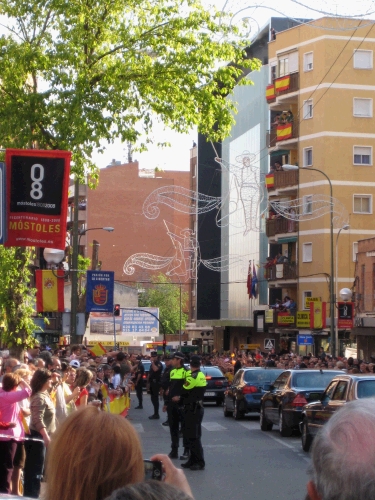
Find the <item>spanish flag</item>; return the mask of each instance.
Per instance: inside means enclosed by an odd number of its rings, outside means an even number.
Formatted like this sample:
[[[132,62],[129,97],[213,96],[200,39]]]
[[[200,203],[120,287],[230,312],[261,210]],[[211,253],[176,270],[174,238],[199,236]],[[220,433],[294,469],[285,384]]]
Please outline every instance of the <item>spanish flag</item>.
[[[275,99],[276,95],[275,92],[275,88],[273,84],[271,84],[266,87],[266,99],[267,101]]]
[[[274,174],[272,173],[265,175],[265,184],[267,189],[273,188],[274,186]]]
[[[96,344],[91,348],[87,350],[95,357],[102,356],[107,353],[106,349],[103,346],[100,342]]]
[[[36,294],[36,306],[37,312],[64,312],[64,271],[60,270],[52,272],[51,270],[37,270],[35,272],[37,293]]]
[[[288,139],[292,138],[292,123],[288,123],[284,125],[279,125],[277,126],[276,135],[276,140],[279,141]]]
[[[286,75],[275,80],[274,85],[275,83],[275,88],[276,92],[287,90],[290,88],[290,75]]]
[[[326,327],[326,302],[316,301],[310,303],[310,328],[315,329],[321,329]]]

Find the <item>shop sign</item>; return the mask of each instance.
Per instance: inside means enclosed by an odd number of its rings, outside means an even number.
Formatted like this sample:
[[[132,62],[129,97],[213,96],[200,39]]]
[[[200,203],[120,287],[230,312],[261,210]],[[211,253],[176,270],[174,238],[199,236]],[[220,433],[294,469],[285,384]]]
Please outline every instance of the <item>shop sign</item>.
[[[304,311],[297,311],[296,316],[296,327],[301,328],[310,328],[310,312]]]

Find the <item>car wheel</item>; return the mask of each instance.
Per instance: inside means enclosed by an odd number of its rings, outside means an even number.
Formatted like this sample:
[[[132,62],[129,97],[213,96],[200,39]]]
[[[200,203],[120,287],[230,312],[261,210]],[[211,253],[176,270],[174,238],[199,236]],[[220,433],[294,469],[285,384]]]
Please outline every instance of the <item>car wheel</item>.
[[[224,412],[224,416],[227,417],[231,417],[233,414],[233,412],[228,410],[227,407],[226,400],[224,400],[224,406],[223,408]]]
[[[285,420],[284,414],[282,410],[283,409],[280,409],[279,418],[279,431],[282,437],[289,437],[292,433],[292,429],[286,425]]]
[[[307,420],[308,419],[304,418],[302,426],[302,434],[301,438],[302,442],[302,447],[303,451],[308,452],[310,449],[312,442],[312,437],[310,433],[309,433]]]
[[[260,427],[262,431],[271,431],[273,427],[273,424],[266,419],[265,416],[264,412],[264,408],[265,407],[261,406],[260,413]]]
[[[242,411],[240,409],[240,403],[236,400],[234,404],[234,409],[233,416],[235,420],[240,420],[242,419],[244,415]]]

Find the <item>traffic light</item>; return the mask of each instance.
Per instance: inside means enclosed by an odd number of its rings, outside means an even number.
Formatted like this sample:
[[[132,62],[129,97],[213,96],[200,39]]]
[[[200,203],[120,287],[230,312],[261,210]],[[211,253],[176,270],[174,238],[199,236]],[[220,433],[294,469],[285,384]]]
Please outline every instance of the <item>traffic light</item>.
[[[185,341],[183,342],[184,346],[187,346],[187,341]]]
[[[165,347],[167,342],[165,341],[167,340],[163,340],[163,349]]]
[[[114,309],[114,316],[120,316],[120,304],[115,304]]]

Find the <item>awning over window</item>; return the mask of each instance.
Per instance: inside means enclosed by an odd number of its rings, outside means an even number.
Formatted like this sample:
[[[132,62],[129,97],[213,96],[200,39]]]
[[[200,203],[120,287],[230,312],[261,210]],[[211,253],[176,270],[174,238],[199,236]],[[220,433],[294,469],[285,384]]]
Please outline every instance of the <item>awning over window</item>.
[[[277,243],[281,244],[288,243],[296,242],[297,241],[297,237],[295,236],[293,237],[279,238],[277,241]]]
[[[290,153],[290,150],[276,150],[271,152],[270,157],[275,157],[287,155]]]

